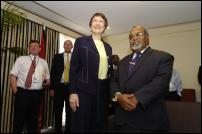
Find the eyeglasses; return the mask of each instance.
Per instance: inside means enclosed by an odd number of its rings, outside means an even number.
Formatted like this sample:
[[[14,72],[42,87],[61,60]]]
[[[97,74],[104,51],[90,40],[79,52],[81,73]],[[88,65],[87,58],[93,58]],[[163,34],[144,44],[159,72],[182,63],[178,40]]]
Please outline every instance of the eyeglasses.
[[[139,32],[135,34],[137,37],[140,37],[144,35],[142,32]]]
[[[144,33],[142,32],[138,32],[134,34],[130,34],[129,37],[131,39],[135,37],[143,37],[144,35]]]

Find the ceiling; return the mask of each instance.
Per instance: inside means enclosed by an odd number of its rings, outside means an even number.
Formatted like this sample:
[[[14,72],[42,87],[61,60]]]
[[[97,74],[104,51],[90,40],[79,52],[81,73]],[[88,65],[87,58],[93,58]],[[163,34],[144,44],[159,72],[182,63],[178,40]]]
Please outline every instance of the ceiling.
[[[90,34],[90,30],[88,25],[90,19],[93,14],[97,12],[101,12],[105,14],[108,20],[110,28],[106,30],[105,35],[110,35],[128,32],[133,25],[141,24],[147,28],[154,28],[172,25],[175,24],[179,24],[198,21],[201,21],[201,1],[141,1],[15,1],[14,4],[15,5],[33,13],[50,21],[65,27],[82,34],[86,35]]]

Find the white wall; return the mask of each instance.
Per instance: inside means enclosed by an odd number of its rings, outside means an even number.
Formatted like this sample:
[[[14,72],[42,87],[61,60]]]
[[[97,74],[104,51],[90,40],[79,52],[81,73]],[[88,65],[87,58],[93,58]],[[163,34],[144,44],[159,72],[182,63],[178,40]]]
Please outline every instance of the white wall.
[[[197,79],[197,76],[199,65],[201,65],[201,22],[192,22],[194,23],[189,23],[158,28],[152,29],[148,29],[148,31],[150,35],[150,46],[154,49],[158,49],[166,51],[170,53],[175,56],[174,68],[178,70],[181,76],[182,81],[183,85],[183,88],[191,88],[196,89],[196,93],[197,101],[201,101],[201,89]],[[122,58],[127,55],[131,52],[129,46],[128,36],[129,32],[117,35],[109,36],[105,37],[105,40],[112,46],[113,50],[113,54],[117,54]]]

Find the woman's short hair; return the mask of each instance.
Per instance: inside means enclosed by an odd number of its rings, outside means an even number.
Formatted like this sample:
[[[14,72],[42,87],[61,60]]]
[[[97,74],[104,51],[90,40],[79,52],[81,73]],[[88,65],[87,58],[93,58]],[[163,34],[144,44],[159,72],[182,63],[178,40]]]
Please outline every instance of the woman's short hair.
[[[92,20],[97,16],[99,16],[104,19],[105,23],[105,30],[107,28],[108,24],[108,23],[107,19],[103,13],[95,13],[91,18],[89,24],[90,28],[92,24]]]

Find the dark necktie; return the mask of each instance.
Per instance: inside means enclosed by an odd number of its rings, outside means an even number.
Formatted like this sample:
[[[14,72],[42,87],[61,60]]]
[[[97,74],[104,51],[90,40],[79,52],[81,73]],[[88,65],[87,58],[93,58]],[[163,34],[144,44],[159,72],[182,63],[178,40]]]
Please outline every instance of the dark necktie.
[[[128,75],[129,76],[131,74],[136,62],[137,62],[142,55],[142,53],[141,52],[137,52],[136,55],[137,56],[130,61],[132,62],[129,62]]]
[[[34,59],[31,64],[27,77],[25,83],[25,87],[26,89],[30,88],[30,87],[32,83],[32,75],[34,74],[36,65],[36,57],[34,57]]]

